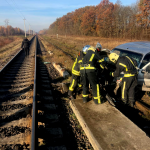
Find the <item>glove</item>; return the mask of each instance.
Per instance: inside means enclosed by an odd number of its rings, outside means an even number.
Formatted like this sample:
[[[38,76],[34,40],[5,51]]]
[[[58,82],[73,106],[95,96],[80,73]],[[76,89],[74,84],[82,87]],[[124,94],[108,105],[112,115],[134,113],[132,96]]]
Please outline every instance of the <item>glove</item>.
[[[107,66],[103,67],[107,70],[108,70],[108,67]]]

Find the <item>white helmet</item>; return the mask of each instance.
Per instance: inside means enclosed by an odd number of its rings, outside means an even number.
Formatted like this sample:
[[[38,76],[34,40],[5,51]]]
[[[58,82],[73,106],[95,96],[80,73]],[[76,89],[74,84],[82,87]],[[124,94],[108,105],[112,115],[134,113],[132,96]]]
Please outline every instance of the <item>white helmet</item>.
[[[91,45],[87,45],[85,46],[84,46],[82,50],[83,54],[86,54],[88,50],[88,49],[90,46]]]
[[[97,51],[101,51],[102,49],[102,47],[100,43],[98,42],[96,45],[96,49]]]

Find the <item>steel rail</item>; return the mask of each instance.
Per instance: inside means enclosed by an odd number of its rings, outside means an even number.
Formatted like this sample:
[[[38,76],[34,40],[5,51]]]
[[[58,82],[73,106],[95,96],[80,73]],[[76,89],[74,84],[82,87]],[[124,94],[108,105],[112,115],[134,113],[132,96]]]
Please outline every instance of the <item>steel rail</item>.
[[[34,38],[34,37],[36,38],[35,41],[36,39],[36,44],[35,49],[36,47],[35,54],[35,66],[34,81],[34,89],[33,93],[34,91],[33,98],[33,102],[32,117],[32,124],[31,139],[31,143],[30,147],[31,145],[31,150],[35,150],[36,148],[36,141],[35,137],[36,138],[35,134],[36,122],[36,68],[37,64],[36,66],[37,59],[36,61],[37,49],[37,38],[36,36],[33,36],[30,40],[31,42]],[[22,49],[6,64],[0,71],[0,77],[3,72],[4,74],[4,72],[8,67],[17,57],[23,50]]]
[[[35,65],[34,80],[34,91],[32,92],[34,92],[33,96],[33,100],[32,113],[32,122],[31,137],[31,141],[30,146],[31,144],[31,150],[35,150],[36,148],[36,137],[35,133],[36,135],[35,129],[36,131],[36,78],[37,64],[37,38],[35,35],[36,40],[36,44],[35,48],[36,46],[35,55]]]

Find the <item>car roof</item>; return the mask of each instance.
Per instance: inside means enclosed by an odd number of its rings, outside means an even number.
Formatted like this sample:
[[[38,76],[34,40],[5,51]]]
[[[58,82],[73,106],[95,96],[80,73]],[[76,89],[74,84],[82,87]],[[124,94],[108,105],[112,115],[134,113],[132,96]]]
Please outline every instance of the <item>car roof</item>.
[[[138,42],[131,42],[119,45],[116,47],[115,48],[126,50],[138,53],[144,54],[144,55],[150,52],[150,42],[148,41],[142,41]]]

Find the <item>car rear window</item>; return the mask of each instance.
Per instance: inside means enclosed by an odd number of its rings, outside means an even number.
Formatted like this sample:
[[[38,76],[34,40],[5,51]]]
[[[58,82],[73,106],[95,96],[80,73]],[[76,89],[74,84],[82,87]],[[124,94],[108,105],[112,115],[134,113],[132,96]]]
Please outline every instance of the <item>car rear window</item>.
[[[113,49],[112,52],[115,52],[121,56],[128,56],[136,60],[137,62],[137,64],[138,66],[143,56],[142,54],[137,53],[133,52],[120,49]]]

